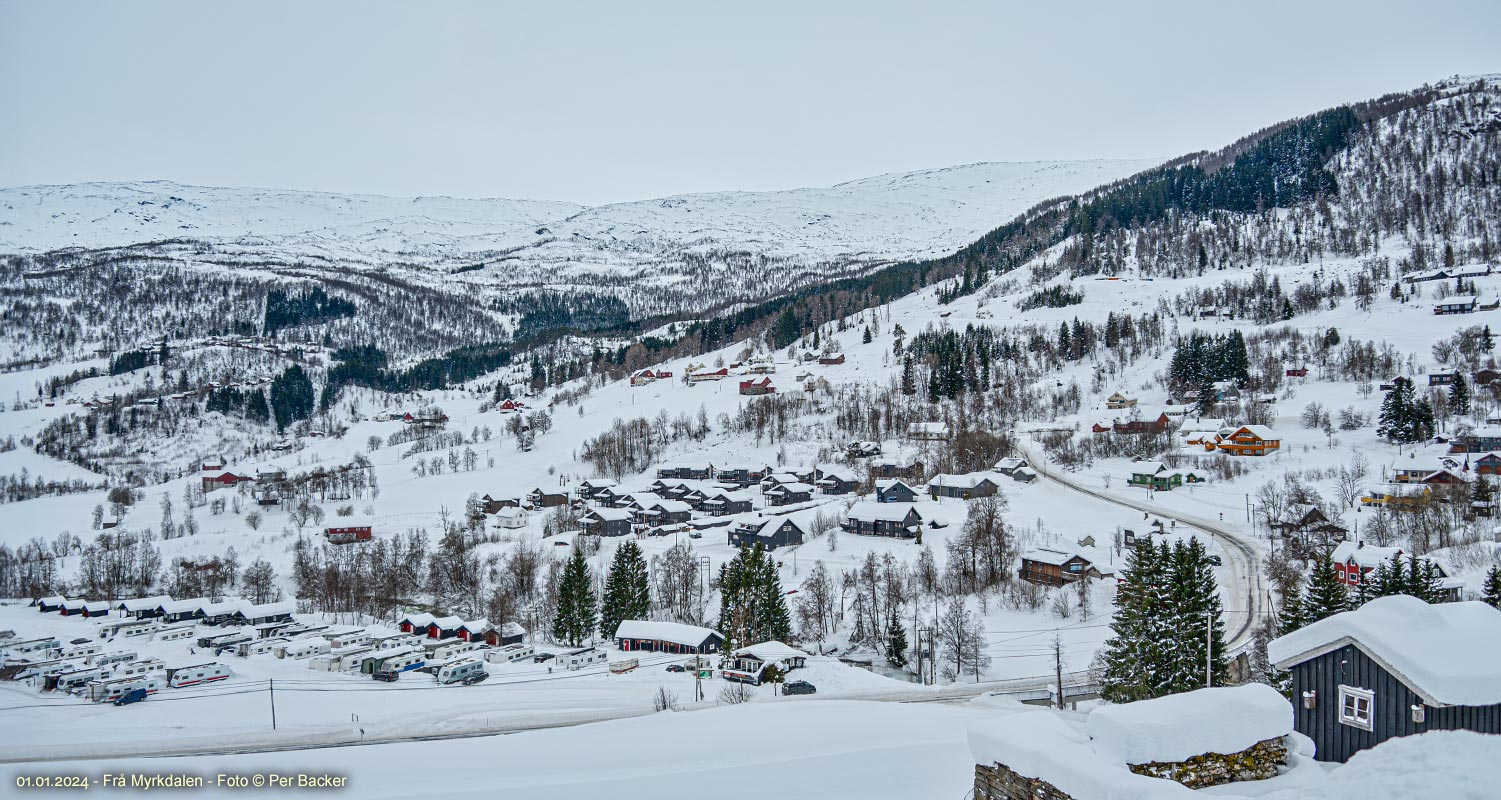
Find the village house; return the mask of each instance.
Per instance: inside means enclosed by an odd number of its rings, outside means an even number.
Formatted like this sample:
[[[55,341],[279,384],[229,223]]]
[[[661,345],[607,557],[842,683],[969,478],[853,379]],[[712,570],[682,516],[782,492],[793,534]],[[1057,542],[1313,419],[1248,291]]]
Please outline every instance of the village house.
[[[709,493],[707,497],[700,504],[699,509],[709,516],[713,517],[744,513],[751,511],[753,507],[752,494],[742,491],[729,491],[721,489]]]
[[[1330,552],[1338,543],[1343,541],[1348,533],[1347,529],[1329,519],[1318,506],[1311,504],[1290,504],[1276,519],[1269,523],[1269,527],[1279,533],[1283,539],[1295,540],[1306,546],[1316,548],[1324,552]]]
[[[483,631],[482,640],[487,644],[493,647],[500,647],[512,644],[522,643],[527,635],[527,631],[515,622],[508,622],[498,626],[490,625]]]
[[[1169,491],[1186,483],[1196,483],[1202,480],[1195,472],[1169,468],[1160,462],[1150,461],[1134,462],[1129,469],[1130,474],[1128,485],[1147,487],[1159,491]]]
[[[1403,559],[1404,566],[1408,566],[1403,549],[1396,547],[1380,547],[1366,544],[1362,541],[1356,542],[1344,541],[1335,547],[1330,557],[1340,581],[1354,590],[1358,590],[1361,585],[1367,581],[1369,575],[1383,564],[1390,564],[1394,557]],[[1440,564],[1428,558],[1419,558],[1418,562],[1421,568],[1431,567],[1440,581],[1443,602],[1459,601],[1465,584],[1461,579],[1450,578]]]
[[[1144,417],[1122,421],[1118,420],[1114,421],[1111,427],[1112,432],[1120,434],[1145,434],[1160,433],[1170,430],[1173,426],[1173,422],[1170,416],[1165,412],[1160,412],[1156,417]]]
[[[1458,295],[1440,300],[1433,306],[1433,314],[1438,315],[1465,314],[1476,312],[1480,299],[1474,295]]]
[[[1111,394],[1106,400],[1106,408],[1112,410],[1120,410],[1137,406],[1138,401],[1125,395],[1118,391]]]
[[[1445,371],[1443,372],[1433,372],[1428,374],[1429,386],[1447,386],[1454,383],[1457,373]]]
[[[173,601],[169,595],[157,595],[146,597],[122,600],[116,604],[116,609],[121,612],[123,616],[136,619],[149,619],[157,616],[157,609],[164,604]],[[42,607],[43,603],[49,601],[60,603],[63,598],[42,598],[36,602],[39,608],[46,609]]]
[[[641,524],[658,525],[685,523],[692,517],[692,506],[686,501],[663,499],[654,502],[638,511],[637,522]]]
[[[1454,453],[1487,453],[1495,451],[1501,451],[1501,427],[1485,426],[1457,435],[1452,441],[1450,451]]]
[[[398,623],[398,630],[403,633],[410,634],[426,635],[428,627],[436,617],[432,613],[408,613]]]
[[[814,486],[801,482],[792,482],[779,484],[765,492],[768,503],[772,506],[782,506],[811,501]]]
[[[1025,458],[1017,457],[1008,457],[1000,460],[995,466],[995,472],[1008,477],[1012,477],[1017,469],[1029,467],[1029,463]]]
[[[1501,371],[1490,368],[1483,368],[1473,373],[1472,378],[1473,384],[1477,386],[1487,386],[1501,380]]]
[[[607,536],[623,536],[632,533],[634,514],[628,509],[595,507],[588,510],[579,520],[584,533],[592,535]]]
[[[547,508],[563,506],[569,504],[569,497],[566,491],[559,489],[550,489],[539,487],[526,494],[525,505],[531,508]]]
[[[739,394],[751,396],[773,394],[777,391],[775,385],[770,377],[763,377],[758,379],[743,380],[739,382]]]
[[[855,534],[912,538],[918,535],[924,522],[922,514],[913,505],[863,501],[853,505],[839,524],[842,530]]]
[[[1097,579],[1116,574],[1112,565],[1098,563],[1080,552],[1071,549],[1039,548],[1030,549],[1022,553],[1018,577],[1030,583],[1046,586],[1062,586],[1087,578]]]
[[[674,622],[638,620],[624,620],[619,625],[614,635],[615,645],[623,651],[637,651],[682,654],[709,654],[719,652],[724,643],[724,636],[711,629]]]
[[[728,681],[760,685],[767,666],[776,665],[784,674],[805,666],[808,655],[802,651],[778,641],[770,641],[734,650],[721,669],[721,676]]]
[[[632,373],[630,376],[630,385],[634,387],[647,385],[654,382],[658,377],[656,372],[651,369],[642,369]]]
[[[845,354],[841,352],[833,355],[826,355],[818,357],[818,364],[826,366],[841,365],[845,363]]]
[[[1220,451],[1232,456],[1265,456],[1280,449],[1280,437],[1269,427],[1262,425],[1242,425],[1228,436],[1219,438],[1215,447]]]
[[[283,622],[291,622],[296,608],[296,600],[285,601],[246,605],[239,608],[232,614],[231,621],[236,624],[245,625],[262,625]]]
[[[900,479],[910,481],[920,481],[924,471],[924,463],[919,460],[903,460],[892,458],[880,458],[869,463],[869,475],[872,480],[889,479]]]
[[[713,370],[709,370],[689,372],[688,377],[689,383],[698,383],[708,381],[716,381],[724,379],[729,376],[729,372],[727,368],[720,368]]]
[[[612,479],[592,478],[580,482],[576,489],[578,497],[583,500],[593,500],[598,492],[605,489],[612,489],[618,487],[618,482]]]
[[[428,623],[425,633],[427,638],[439,640],[451,638],[457,638],[460,630],[464,624],[464,620],[456,616],[437,617]]]
[[[902,479],[881,479],[874,482],[875,498],[876,503],[916,503],[918,493]]]
[[[727,484],[733,484],[741,488],[754,485],[762,481],[771,473],[771,468],[764,464],[729,464],[716,470],[714,476],[717,481]]]
[[[850,459],[874,457],[882,455],[883,448],[879,442],[869,441],[852,441],[846,445],[846,454]]]
[[[945,498],[956,498],[966,500],[982,497],[995,496],[1000,488],[994,474],[983,472],[964,475],[941,474],[933,477],[928,484],[929,495],[934,499]]]
[[[820,493],[826,495],[844,495],[854,493],[858,488],[860,482],[854,472],[845,467],[835,466],[827,466],[820,470],[822,474],[815,482]]]
[[[767,550],[773,550],[778,547],[800,545],[806,540],[805,532],[797,523],[785,517],[765,517],[757,516],[737,523],[728,533],[728,542],[731,546],[748,547],[759,543]]]
[[[528,515],[526,511],[518,507],[510,507],[501,509],[494,514],[495,526],[500,529],[517,529],[526,528],[528,521]]]
[[[952,433],[950,428],[945,422],[915,422],[908,425],[908,438],[917,441],[930,441],[935,442],[946,441],[951,438]]]
[[[1411,273],[1403,277],[1404,281],[1411,283],[1434,281],[1448,281],[1460,279],[1471,279],[1485,277],[1491,274],[1491,267],[1487,264],[1462,267],[1441,268],[1433,270]]]
[[[1290,377],[1305,378],[1308,374],[1308,367],[1290,367],[1285,370],[1285,377]]]
[[[696,463],[680,462],[662,466],[658,468],[656,477],[660,479],[676,479],[707,480],[715,477],[715,471],[712,464],[704,463]]]
[[[253,483],[255,478],[246,471],[235,468],[203,472],[201,476],[201,483],[202,491],[209,492],[222,488],[232,488],[241,483]]]
[[[1501,659],[1501,612],[1479,602],[1430,605],[1409,595],[1378,597],[1356,609],[1331,616],[1269,642],[1267,653],[1275,668],[1291,672],[1296,730],[1313,740],[1318,760],[1341,762],[1390,738],[1438,730],[1464,730],[1501,735],[1501,681],[1497,681],[1497,664]]]
[[[373,526],[371,521],[350,517],[348,518],[336,518],[335,522],[324,529],[325,538],[328,543],[340,545],[372,540],[373,536]]]

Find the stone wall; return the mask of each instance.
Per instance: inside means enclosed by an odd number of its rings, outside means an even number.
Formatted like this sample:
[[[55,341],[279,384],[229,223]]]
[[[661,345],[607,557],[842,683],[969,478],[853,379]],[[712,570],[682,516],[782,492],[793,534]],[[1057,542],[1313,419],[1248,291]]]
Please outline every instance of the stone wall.
[[[1156,762],[1127,765],[1131,771],[1141,775],[1172,780],[1193,789],[1240,781],[1262,780],[1277,776],[1278,766],[1286,763],[1287,749],[1281,738],[1262,741],[1238,753],[1228,754],[1209,753],[1193,757],[1181,762]]]
[[[973,800],[1073,800],[1071,796],[1044,780],[1025,777],[1000,764],[994,766],[976,765]]]
[[[1286,764],[1287,748],[1280,737],[1263,741],[1232,755],[1209,753],[1193,757],[1183,762],[1156,762],[1127,766],[1131,771],[1146,776],[1174,781],[1193,789],[1233,782],[1268,779],[1277,775],[1279,765]],[[977,765],[975,769],[973,800],[1076,800],[1069,795],[1045,780],[1023,776],[1000,764],[990,766]]]

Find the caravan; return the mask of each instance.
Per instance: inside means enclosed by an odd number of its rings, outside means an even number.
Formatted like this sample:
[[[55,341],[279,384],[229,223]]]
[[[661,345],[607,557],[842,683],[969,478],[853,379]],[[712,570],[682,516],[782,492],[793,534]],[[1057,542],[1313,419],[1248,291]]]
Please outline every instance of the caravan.
[[[360,666],[360,671],[365,674],[394,673],[420,669],[425,665],[424,652],[418,648],[378,650],[365,654]]]
[[[562,654],[557,657],[557,665],[563,669],[572,670],[577,670],[591,665],[605,663],[608,659],[608,655],[605,651],[592,648],[586,648],[568,653]]]
[[[535,651],[533,646],[519,643],[504,646],[498,649],[485,651],[484,660],[491,663],[504,663],[517,661],[533,657]]]
[[[163,682],[160,675],[146,675],[91,682],[88,687],[88,699],[94,702],[113,702],[132,690],[139,689],[143,690],[147,695],[154,694],[162,688]]]
[[[298,660],[328,653],[330,649],[327,640],[320,638],[310,638],[292,641],[276,646],[273,650],[274,655],[280,659],[291,659]]]
[[[116,666],[114,673],[114,678],[124,678],[149,674],[164,671],[165,667],[162,661],[156,658],[149,658]]]
[[[126,662],[135,661],[138,657],[136,652],[116,651],[114,652],[98,654],[90,656],[85,659],[85,663],[95,666],[101,666]]]
[[[171,641],[189,638],[195,633],[195,626],[190,624],[181,626],[168,628],[163,630],[155,637],[157,641]]]
[[[71,691],[85,687],[92,681],[104,679],[110,671],[103,667],[87,667],[60,672],[54,675],[47,676],[44,680],[44,690],[50,690]]]
[[[241,657],[246,657],[273,653],[277,647],[285,644],[289,641],[280,637],[243,642],[237,645],[236,654]]]
[[[102,645],[95,643],[87,643],[65,647],[59,657],[66,659],[87,659],[102,652]]]
[[[437,682],[441,685],[449,685],[457,683],[475,683],[489,676],[482,661],[470,660],[446,664],[438,669],[436,676]]]
[[[46,653],[50,651],[61,650],[57,638],[51,637],[34,639],[10,641],[0,646],[0,655],[11,656],[20,656]]]
[[[231,676],[228,668],[216,662],[206,662],[198,664],[167,669],[167,677],[168,685],[178,688],[223,680]]]
[[[423,642],[423,646],[427,651],[427,661],[432,662],[438,662],[450,660],[459,656],[479,649],[484,646],[482,642],[464,640],[455,638],[439,640],[430,640]]]

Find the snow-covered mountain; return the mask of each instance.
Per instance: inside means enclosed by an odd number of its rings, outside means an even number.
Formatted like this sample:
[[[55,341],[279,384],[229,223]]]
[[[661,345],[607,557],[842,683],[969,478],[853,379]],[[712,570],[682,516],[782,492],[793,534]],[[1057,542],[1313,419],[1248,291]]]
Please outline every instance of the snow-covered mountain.
[[[66,248],[107,248],[188,238],[218,257],[270,256],[376,267],[396,262],[436,267],[503,262],[499,283],[526,282],[540,275],[561,284],[580,271],[646,279],[653,270],[669,271],[690,253],[735,252],[800,264],[877,262],[942,254],[957,248],[1042,199],[1083,190],[1149,167],[1149,161],[1092,160],[1071,162],[986,163],[869,178],[827,187],[768,192],[725,192],[689,194],[595,207],[556,202],[502,199],[406,198],[255,189],[194,187],[167,182],[100,183],[0,189],[0,251],[34,253]]]

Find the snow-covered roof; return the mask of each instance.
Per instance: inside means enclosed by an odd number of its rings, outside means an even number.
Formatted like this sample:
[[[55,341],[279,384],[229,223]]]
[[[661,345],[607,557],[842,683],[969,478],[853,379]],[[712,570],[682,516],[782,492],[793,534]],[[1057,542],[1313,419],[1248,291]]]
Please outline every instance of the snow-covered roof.
[[[1243,425],[1236,428],[1236,432],[1244,430],[1250,433],[1256,438],[1264,440],[1280,440],[1280,438],[1270,427],[1263,425]]]
[[[230,614],[247,608],[250,604],[242,599],[235,598],[216,603],[200,603],[195,607],[206,616],[215,616],[223,614]]]
[[[1000,460],[995,466],[996,471],[1010,471],[1027,465],[1026,459],[1019,457],[1008,457]]]
[[[853,504],[847,514],[847,518],[868,521],[902,521],[906,519],[909,513],[915,513],[918,519],[922,519],[921,512],[909,504],[878,503],[870,501],[864,501]]]
[[[474,620],[466,621],[459,627],[472,634],[482,634],[491,627],[488,620],[483,618]]]
[[[1285,736],[1293,730],[1293,708],[1279,692],[1265,684],[1251,683],[1242,686],[1201,689],[1147,700],[1096,708],[1087,716],[1086,729],[1097,752],[1128,764],[1181,761],[1209,752],[1224,754],[1237,753],[1261,741]]]
[[[297,603],[293,600],[258,604],[245,605],[240,611],[248,618],[275,616],[295,613]]]
[[[1024,560],[1054,565],[1061,565],[1073,558],[1076,554],[1068,551],[1046,548],[1033,548],[1023,552],[1020,557]]]
[[[460,627],[464,624],[464,620],[457,616],[447,616],[434,619],[430,621],[429,625],[435,625],[442,630],[447,630],[456,629]]]
[[[947,434],[950,429],[948,425],[942,422],[916,422],[909,424],[908,429],[910,433]]]
[[[425,627],[434,621],[435,617],[433,614],[425,613],[418,613],[405,615],[399,622],[409,623],[415,627]]]
[[[581,482],[581,485],[587,485],[593,488],[606,488],[618,486],[619,482],[617,480],[605,478],[591,478]]]
[[[1130,473],[1134,475],[1138,474],[1155,475],[1165,470],[1166,466],[1160,462],[1152,461],[1134,462],[1129,469]]]
[[[632,512],[626,509],[622,509],[603,507],[595,507],[590,509],[586,516],[592,516],[603,521],[612,521],[629,520],[633,517]]]
[[[1352,560],[1360,567],[1374,569],[1384,562],[1390,562],[1393,556],[1400,555],[1403,551],[1397,547],[1381,547],[1370,545],[1363,545],[1357,542],[1345,541],[1336,546],[1331,556],[1332,560],[1336,563],[1347,563]]]
[[[929,486],[939,486],[966,489],[971,489],[975,488],[984,481],[989,481],[993,483],[999,483],[997,476],[989,472],[978,472],[961,475],[947,474],[940,474],[933,477],[929,482]]]
[[[798,481],[780,484],[767,492],[769,494],[802,493],[810,493],[815,489],[812,485]]]
[[[825,480],[834,479],[845,482],[858,482],[858,479],[853,471],[843,466],[831,465],[827,465],[819,468],[819,472],[822,476],[819,482],[821,483]]]
[[[889,479],[879,479],[875,481],[874,485],[877,490],[883,492],[888,490],[899,484],[911,489],[910,484],[899,478],[891,478]]]
[[[1268,643],[1268,658],[1280,669],[1352,643],[1399,679],[1432,706],[1457,705],[1482,706],[1501,703],[1501,680],[1497,680],[1497,664],[1501,662],[1501,612],[1479,601],[1431,605],[1405,594],[1373,599],[1357,609],[1326,618]]]
[[[119,603],[118,607],[129,612],[151,610],[173,600],[169,595],[158,595],[156,596],[128,599]],[[43,598],[52,602],[59,602],[60,598],[55,600],[48,598]]]
[[[639,620],[626,620],[621,622],[616,631],[615,638],[642,639],[664,641],[696,647],[708,639],[720,635],[711,629],[674,622]]]
[[[806,658],[808,654],[798,649],[779,641],[769,641],[746,647],[739,648],[733,651],[734,656],[752,655],[763,660],[770,661],[782,660],[790,658]]]
[[[692,506],[687,502],[676,500],[661,500],[654,503],[652,507],[667,513],[691,512]]]

